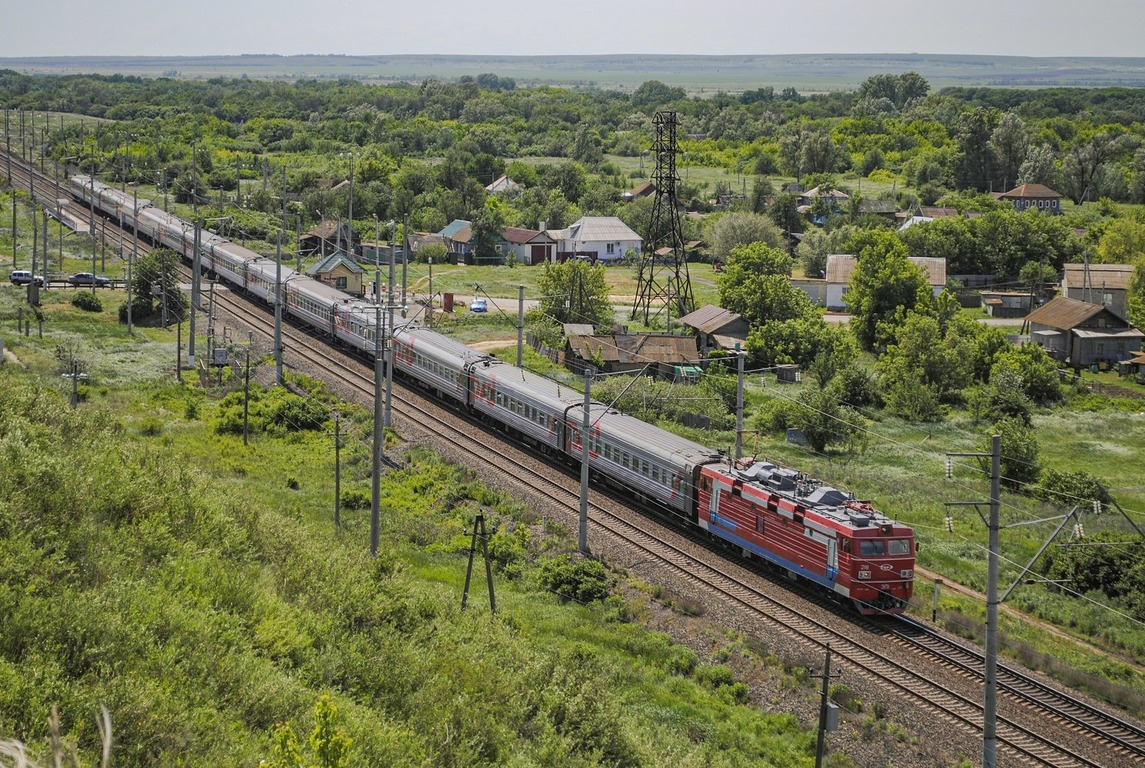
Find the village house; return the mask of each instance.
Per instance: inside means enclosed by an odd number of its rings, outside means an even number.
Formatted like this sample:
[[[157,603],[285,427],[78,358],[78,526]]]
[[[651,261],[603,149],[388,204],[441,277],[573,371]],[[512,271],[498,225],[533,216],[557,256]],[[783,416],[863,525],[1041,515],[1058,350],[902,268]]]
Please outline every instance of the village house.
[[[299,242],[300,252],[305,256],[319,256],[324,257],[336,251],[342,251],[349,254],[357,254],[360,238],[349,224],[334,219],[327,219],[320,222],[302,236]]]
[[[585,365],[590,365],[598,371],[609,373],[641,373],[668,378],[676,378],[679,369],[694,369],[699,373],[700,358],[693,338],[689,336],[639,333],[634,334],[592,335],[574,335],[566,337],[565,365],[577,372],[583,371]]]
[[[747,321],[737,313],[717,306],[708,304],[684,316],[680,320],[684,326],[696,331],[699,342],[699,349],[703,355],[713,349],[734,350],[743,347],[750,329]]]
[[[501,234],[501,241],[495,246],[507,261],[512,260],[519,264],[534,265],[553,261],[556,243],[545,231],[514,227],[508,227]]]
[[[365,271],[357,262],[341,251],[335,251],[320,262],[307,269],[306,274],[340,291],[359,296],[363,295],[363,276]]]
[[[1134,267],[1127,264],[1064,264],[1061,286],[1062,296],[1108,307],[1121,316],[1127,316],[1127,300],[1128,290]]]
[[[827,259],[826,280],[826,308],[831,311],[841,311],[846,308],[843,298],[858,262],[854,256],[845,254],[830,254]],[[945,258],[925,257],[908,257],[909,261],[921,268],[934,295],[938,295],[945,289],[947,281]]]
[[[630,250],[639,257],[642,244],[641,237],[618,218],[614,217],[583,217],[569,227],[561,230],[547,230],[546,234],[556,243],[554,262],[576,257],[605,264],[621,261]]]
[[[1041,345],[1056,360],[1077,370],[1093,366],[1115,366],[1121,361],[1129,359],[1140,350],[1144,333],[1108,307],[1080,301],[1062,296],[1054,299],[1029,314],[1026,319],[1030,325],[1031,339]]]
[[[1042,184],[1023,184],[1007,192],[996,195],[998,200],[1012,203],[1015,209],[1020,212],[1032,208],[1054,214],[1060,213],[1060,202],[1063,196],[1059,193]]]

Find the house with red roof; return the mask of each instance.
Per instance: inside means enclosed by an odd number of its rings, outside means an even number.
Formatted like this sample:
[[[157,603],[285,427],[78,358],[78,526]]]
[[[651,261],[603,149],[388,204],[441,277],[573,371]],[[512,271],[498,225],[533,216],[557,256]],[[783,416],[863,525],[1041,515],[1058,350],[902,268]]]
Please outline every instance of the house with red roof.
[[[1022,211],[1033,208],[1050,213],[1057,214],[1061,212],[1060,203],[1063,195],[1042,184],[1031,183],[1033,184],[1024,184],[997,196],[997,200],[1011,202],[1017,211]]]

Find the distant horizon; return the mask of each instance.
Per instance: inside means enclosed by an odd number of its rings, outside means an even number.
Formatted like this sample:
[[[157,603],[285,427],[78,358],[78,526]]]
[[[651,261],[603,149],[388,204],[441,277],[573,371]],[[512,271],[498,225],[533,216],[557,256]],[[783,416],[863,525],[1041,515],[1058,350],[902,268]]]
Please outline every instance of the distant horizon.
[[[1145,61],[1145,52],[1137,55],[1041,54],[930,52],[910,51],[818,51],[777,53],[773,52],[705,53],[660,52],[572,53],[502,53],[358,52],[303,52],[279,53],[246,51],[239,53],[206,53],[198,54],[154,53],[110,53],[91,54],[57,53],[26,55],[12,55],[0,54],[0,61],[71,59],[199,59],[222,58],[413,58],[482,59],[517,59],[540,58],[564,59],[671,58],[735,58],[856,57],[871,58],[906,57],[944,59],[959,58],[1002,59],[1029,59],[1132,60]]]
[[[135,57],[194,56],[282,55],[286,56],[487,55],[542,56],[560,53],[591,55],[669,55],[658,51],[700,56],[800,55],[826,51],[852,51],[856,54],[910,50],[945,56],[982,56],[1136,58],[1144,53],[1140,30],[1145,29],[1145,4],[1138,0],[1105,0],[1091,5],[1070,0],[1043,0],[1036,6],[992,0],[963,0],[956,6],[907,0],[833,0],[828,9],[775,0],[709,0],[701,6],[689,0],[583,0],[574,7],[530,0],[433,0],[381,7],[373,0],[332,0],[319,6],[305,0],[199,0],[192,9],[168,9],[130,0],[77,3],[72,0],[15,1],[5,8],[5,24],[0,29],[0,50],[6,58],[117,56],[129,48]]]
[[[0,68],[34,76],[69,75],[120,75],[150,78],[171,77],[187,80],[231,78],[284,81],[349,79],[365,83],[416,82],[429,78],[450,80],[490,73],[525,86],[547,85],[632,90],[650,79],[681,87],[691,95],[791,87],[805,93],[856,89],[868,76],[916,71],[935,87],[1145,87],[1145,56],[1119,57],[1045,56],[917,53],[903,54],[850,53],[846,54],[659,54],[641,53],[619,54],[559,53],[537,54],[247,54],[69,56],[0,57]]]

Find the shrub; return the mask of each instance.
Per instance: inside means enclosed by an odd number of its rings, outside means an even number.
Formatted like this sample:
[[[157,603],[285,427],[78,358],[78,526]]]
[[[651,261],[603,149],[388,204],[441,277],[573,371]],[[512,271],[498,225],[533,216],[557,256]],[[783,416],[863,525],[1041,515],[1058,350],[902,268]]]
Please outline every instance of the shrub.
[[[1108,504],[1112,499],[1094,475],[1085,471],[1070,472],[1048,469],[1042,476],[1036,489],[1036,494],[1047,501],[1058,502],[1069,505],[1078,504],[1084,506],[1095,500]]]
[[[341,491],[341,505],[343,509],[352,511],[367,509],[371,507],[372,501],[371,494],[363,490],[357,489],[347,489]]]
[[[1002,483],[1012,488],[1016,488],[1037,482],[1040,472],[1038,461],[1039,448],[1033,430],[1018,418],[1008,417],[999,420],[994,426],[994,432],[1001,436],[1001,463]],[[985,450],[990,451],[991,442],[988,436],[985,443]]]
[[[936,393],[934,389],[915,376],[903,376],[887,383],[886,405],[889,412],[910,422],[940,422],[943,417],[943,412]]]
[[[86,291],[76,292],[76,294],[71,301],[72,305],[82,310],[90,312],[102,312],[102,302],[94,293]]]
[[[698,662],[696,653],[690,647],[679,645],[673,645],[670,650],[670,654],[665,663],[665,670],[670,673],[686,677],[690,676],[695,672]]]
[[[586,604],[592,602],[605,600],[610,594],[611,581],[604,566],[600,561],[584,558],[573,559],[572,555],[564,555],[542,561],[538,578],[541,587],[554,593],[563,602],[571,599]]]
[[[876,378],[870,370],[858,365],[851,365],[840,370],[832,380],[829,389],[840,402],[853,408],[878,407],[882,405],[882,398]]]
[[[694,673],[694,677],[697,682],[713,690],[723,687],[731,687],[735,682],[733,672],[728,666],[718,665],[701,665],[697,667]]]

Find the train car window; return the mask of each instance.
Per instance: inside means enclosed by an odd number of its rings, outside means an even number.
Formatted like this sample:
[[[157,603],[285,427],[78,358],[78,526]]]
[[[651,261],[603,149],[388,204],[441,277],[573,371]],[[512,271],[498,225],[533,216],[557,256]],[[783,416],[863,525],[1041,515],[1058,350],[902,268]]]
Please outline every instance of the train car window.
[[[851,550],[851,539],[847,538],[841,539],[841,551],[845,553],[850,554]]]
[[[910,540],[904,539],[896,539],[887,541],[888,553],[890,555],[907,555],[911,554],[911,547]]]
[[[862,539],[860,542],[860,555],[865,556],[880,556],[885,554],[884,549],[884,544],[883,540],[869,539]]]

